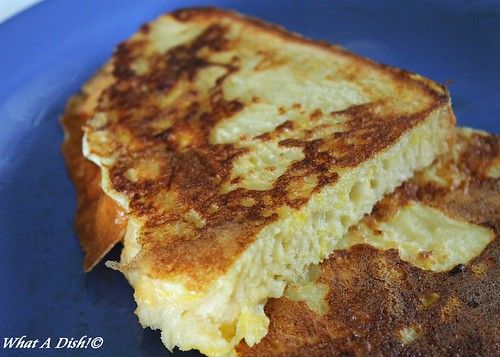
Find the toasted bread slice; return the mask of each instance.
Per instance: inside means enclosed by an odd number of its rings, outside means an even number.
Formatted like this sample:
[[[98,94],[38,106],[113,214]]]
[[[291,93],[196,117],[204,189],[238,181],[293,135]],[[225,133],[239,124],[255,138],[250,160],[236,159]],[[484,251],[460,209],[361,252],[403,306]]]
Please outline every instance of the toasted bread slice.
[[[91,111],[87,105],[94,106],[88,94],[71,97],[61,121],[64,129],[65,137],[62,150],[70,176],[76,187],[78,205],[75,223],[75,227],[79,237],[82,248],[85,254],[83,264],[84,271],[88,272],[102,259],[107,252],[123,239],[125,229],[127,225],[127,218],[124,211],[118,204],[105,194],[100,185],[101,177],[99,167],[84,157],[82,151],[83,126],[90,116]]]
[[[314,268],[298,283],[287,286],[284,298],[270,300],[265,310],[271,321],[269,334],[258,344],[251,348],[242,343],[238,348],[240,354],[253,356],[276,355],[283,356],[322,355],[496,355],[500,344],[498,318],[500,311],[499,260],[500,208],[500,137],[462,129],[453,150],[439,159],[432,167],[423,171],[378,203],[373,213],[351,228],[344,242],[345,250],[336,251],[325,262]]]
[[[309,264],[319,262],[336,248],[349,227],[361,219],[384,194],[391,191],[418,170],[430,165],[437,155],[446,151],[454,123],[448,92],[438,84],[414,74],[372,62],[331,45],[302,38],[273,26],[226,11],[211,9],[190,9],[168,14],[142,27],[132,38],[119,45],[110,62],[84,89],[76,112],[84,116],[83,154],[100,168],[100,189],[126,213],[127,225],[121,262],[111,265],[124,273],[134,288],[141,324],[162,330],[162,340],[168,348],[197,349],[209,355],[229,353],[242,338],[253,345],[267,333],[268,321],[262,308],[269,297],[281,297],[286,283],[295,281]],[[90,251],[109,246],[92,237],[83,245]],[[120,229],[105,233],[106,243],[118,240]],[[90,209],[89,217],[97,215],[95,209]]]

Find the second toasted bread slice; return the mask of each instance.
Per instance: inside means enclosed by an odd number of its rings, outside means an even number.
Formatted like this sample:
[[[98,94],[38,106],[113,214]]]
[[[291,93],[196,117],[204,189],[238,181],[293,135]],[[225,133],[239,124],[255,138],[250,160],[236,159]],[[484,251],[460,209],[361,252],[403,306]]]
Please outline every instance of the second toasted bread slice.
[[[412,355],[456,355],[496,356],[499,341],[497,316],[500,310],[499,278],[500,228],[500,136],[463,128],[458,130],[457,141],[450,151],[440,156],[432,166],[421,171],[379,202],[371,214],[366,216],[345,235],[339,248],[319,265],[311,266],[307,274],[298,282],[287,286],[284,297],[271,300],[266,306],[266,312],[271,321],[269,333],[261,342],[250,348],[243,343],[237,348],[241,356],[269,356]]]

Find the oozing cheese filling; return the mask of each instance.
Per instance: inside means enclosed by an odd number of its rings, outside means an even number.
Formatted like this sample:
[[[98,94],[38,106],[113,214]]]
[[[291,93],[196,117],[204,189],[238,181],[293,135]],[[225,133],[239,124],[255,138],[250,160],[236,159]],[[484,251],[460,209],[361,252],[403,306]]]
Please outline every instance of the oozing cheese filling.
[[[493,231],[484,227],[450,218],[438,210],[420,203],[412,203],[403,207],[392,217],[386,222],[377,222],[377,232],[363,223],[357,225],[357,232],[347,234],[343,244],[346,248],[359,243],[365,243],[380,249],[397,249],[401,258],[419,268],[434,271],[446,271],[459,264],[465,264],[479,255],[494,238]]]

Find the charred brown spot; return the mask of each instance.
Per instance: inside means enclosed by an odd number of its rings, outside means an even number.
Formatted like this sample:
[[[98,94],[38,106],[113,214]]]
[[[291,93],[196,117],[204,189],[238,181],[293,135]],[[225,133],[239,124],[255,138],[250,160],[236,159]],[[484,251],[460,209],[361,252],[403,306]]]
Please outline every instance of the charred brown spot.
[[[430,259],[428,258],[432,257],[432,253],[433,255],[432,251],[423,251],[418,253],[418,259],[425,260]]]
[[[276,127],[275,132],[278,133],[289,130],[293,130],[294,125],[293,122],[293,121],[288,120]]]
[[[273,138],[273,134],[269,132],[265,133],[257,136],[257,137],[255,138],[263,141],[267,141],[272,139]]]
[[[454,276],[464,272],[466,268],[467,267],[463,264],[459,264],[454,267],[454,268],[449,271],[449,275]]]
[[[232,185],[233,184],[237,184],[241,182],[242,181],[242,177],[235,177],[235,178],[231,180]]]
[[[200,8],[198,9],[182,9],[175,11],[169,14],[172,16],[177,20],[182,22],[186,22],[190,20],[199,10],[204,11],[202,10],[210,11],[210,9],[206,8],[207,9]]]
[[[148,34],[150,32],[151,28],[151,27],[149,23],[145,23],[147,24],[143,24],[140,28],[140,31],[145,34]]]
[[[321,109],[319,108],[315,110],[311,113],[310,118],[311,120],[315,120],[320,118],[323,114]]]

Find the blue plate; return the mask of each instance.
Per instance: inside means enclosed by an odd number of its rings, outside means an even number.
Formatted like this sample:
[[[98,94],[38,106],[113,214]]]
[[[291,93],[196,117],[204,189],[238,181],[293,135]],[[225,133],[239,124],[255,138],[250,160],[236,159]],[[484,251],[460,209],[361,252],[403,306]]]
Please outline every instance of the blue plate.
[[[150,356],[168,353],[161,343],[159,333],[141,328],[133,312],[135,307],[132,292],[122,275],[100,265],[88,275],[82,272],[82,255],[73,228],[75,197],[59,148],[63,137],[58,121],[66,101],[110,55],[114,45],[126,38],[141,24],[164,12],[175,8],[202,4],[195,1],[91,1],[55,1],[43,2],[0,26],[0,338],[22,336],[43,341],[50,336],[52,349],[18,350],[0,349],[0,354],[83,354]],[[360,1],[262,1],[216,1],[211,4],[241,11],[282,25],[289,29],[313,38],[332,41],[373,59],[417,72],[449,85],[459,124],[499,133],[500,77],[500,5],[498,1],[446,1],[390,2],[372,1],[367,4]],[[59,337],[78,338],[84,336],[104,338],[100,349],[53,349]],[[116,249],[110,253],[110,258],[116,258],[120,252]]]

